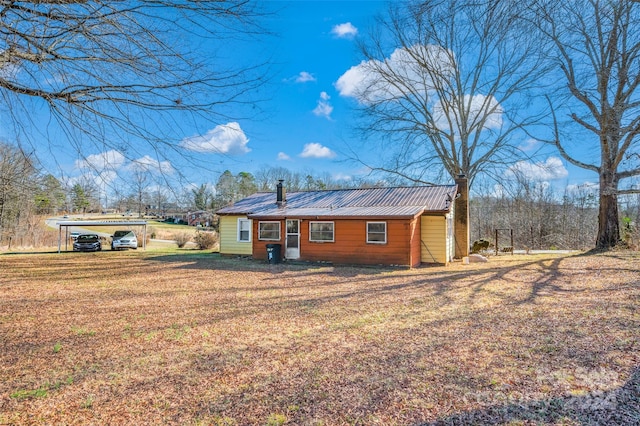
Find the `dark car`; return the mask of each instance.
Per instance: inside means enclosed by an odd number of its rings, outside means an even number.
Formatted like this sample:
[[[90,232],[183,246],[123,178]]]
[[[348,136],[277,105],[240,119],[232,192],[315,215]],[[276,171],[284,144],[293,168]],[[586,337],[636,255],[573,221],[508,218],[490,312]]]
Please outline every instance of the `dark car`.
[[[102,247],[100,239],[97,234],[79,234],[73,244],[73,251],[101,251]]]

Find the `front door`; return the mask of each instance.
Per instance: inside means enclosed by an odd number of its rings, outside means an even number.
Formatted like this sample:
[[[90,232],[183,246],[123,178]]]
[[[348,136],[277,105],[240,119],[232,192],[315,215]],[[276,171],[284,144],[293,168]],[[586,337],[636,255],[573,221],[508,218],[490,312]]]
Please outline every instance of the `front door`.
[[[293,219],[286,219],[286,250],[285,255],[287,259],[298,259],[300,256],[300,224],[299,220]]]

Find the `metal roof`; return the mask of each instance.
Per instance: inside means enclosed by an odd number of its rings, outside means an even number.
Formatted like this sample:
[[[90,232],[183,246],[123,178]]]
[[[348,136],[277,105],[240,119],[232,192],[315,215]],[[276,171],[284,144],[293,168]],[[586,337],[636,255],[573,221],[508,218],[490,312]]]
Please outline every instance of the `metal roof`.
[[[286,194],[286,202],[283,207],[276,204],[276,193],[258,193],[254,194],[218,211],[218,215],[246,215],[252,217],[321,217],[411,217],[426,212],[445,212],[450,210],[457,191],[457,185],[429,186],[351,189],[337,190],[292,192]]]
[[[78,220],[66,220],[56,222],[57,225],[62,226],[142,226],[147,225],[147,222],[142,220],[132,220],[128,221],[116,220],[102,220],[98,221],[86,220],[82,221]]]

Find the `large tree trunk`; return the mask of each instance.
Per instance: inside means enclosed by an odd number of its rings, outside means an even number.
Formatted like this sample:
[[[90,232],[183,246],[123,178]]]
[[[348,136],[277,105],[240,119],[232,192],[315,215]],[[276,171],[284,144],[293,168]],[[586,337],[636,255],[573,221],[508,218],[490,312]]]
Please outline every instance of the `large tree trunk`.
[[[606,172],[602,171],[600,175],[600,195],[599,218],[599,226],[596,245],[596,249],[609,249],[616,246],[621,243],[619,225],[617,188],[618,190],[618,180],[615,172],[610,171]]]

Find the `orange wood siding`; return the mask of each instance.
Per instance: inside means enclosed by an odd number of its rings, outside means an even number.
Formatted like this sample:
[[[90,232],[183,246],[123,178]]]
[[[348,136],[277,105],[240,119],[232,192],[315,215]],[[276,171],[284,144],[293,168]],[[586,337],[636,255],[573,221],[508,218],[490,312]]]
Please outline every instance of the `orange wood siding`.
[[[253,246],[253,258],[261,260],[267,260],[267,253],[266,248],[267,244],[281,244],[281,257],[283,257],[285,250],[284,245],[286,228],[285,227],[285,221],[277,221],[280,222],[280,240],[277,241],[273,240],[259,240],[258,236],[259,224],[260,220],[253,220],[252,238]],[[267,222],[275,222],[278,220],[270,220]]]
[[[415,267],[419,266],[421,263],[421,226],[420,218],[416,218],[411,221],[411,231],[412,229],[410,246],[411,248],[411,259],[410,266]]]
[[[334,242],[309,242],[309,219],[301,222],[301,240],[300,259],[311,261],[327,261],[335,263],[354,264],[411,265],[411,220],[384,220],[376,219],[372,222],[387,222],[387,242],[383,244],[366,243],[366,226],[367,220],[326,220],[334,223]]]
[[[395,219],[391,220],[373,219],[328,219],[316,220],[302,219],[300,223],[300,256],[299,260],[315,262],[331,262],[337,264],[400,265],[415,267],[421,264],[421,226],[420,217],[410,219]],[[266,244],[281,244],[281,256],[284,257],[285,251],[286,229],[284,220],[281,221],[281,233],[279,241],[262,241],[258,239],[258,225],[260,221],[254,219],[252,240],[253,244],[253,258],[261,260],[267,260]],[[334,222],[334,242],[310,242],[309,227],[310,222]],[[383,244],[366,243],[367,222],[385,222],[387,226],[387,242]]]

